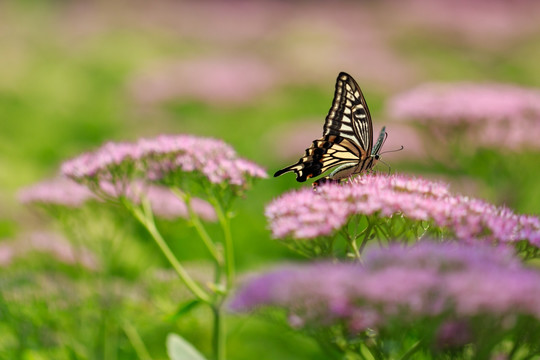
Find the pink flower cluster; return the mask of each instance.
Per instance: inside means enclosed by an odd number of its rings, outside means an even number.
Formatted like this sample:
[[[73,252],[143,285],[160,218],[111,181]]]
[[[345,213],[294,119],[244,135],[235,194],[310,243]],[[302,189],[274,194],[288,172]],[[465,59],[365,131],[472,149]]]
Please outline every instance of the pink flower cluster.
[[[197,137],[189,135],[164,135],[151,139],[139,139],[138,146],[141,152],[141,158],[146,164],[150,177],[160,178],[169,173],[178,171],[187,172],[196,172],[200,173],[213,184],[225,183],[238,186],[245,186],[247,178],[266,178],[267,174],[263,169],[254,163],[239,157],[231,146],[220,140]]]
[[[168,188],[161,186],[150,186],[145,189],[145,195],[150,203],[152,210],[156,216],[166,219],[185,218],[189,218],[188,208],[184,200],[181,199]],[[214,209],[211,204],[204,200],[194,197],[190,199],[190,204],[192,211],[198,215],[202,219],[208,221],[217,221],[217,216]]]
[[[93,254],[87,249],[80,247],[75,247],[62,237],[57,234],[42,232],[33,232],[25,235],[16,241],[4,242],[0,245],[0,267],[7,266],[17,259],[26,256],[30,253],[36,252],[45,253],[51,256],[61,262],[71,265],[79,264],[90,270],[94,270],[98,268],[98,262]]]
[[[136,178],[155,181],[171,175],[177,176],[188,173],[199,173],[212,184],[227,184],[235,186],[246,186],[248,178],[263,178],[267,176],[265,171],[254,163],[239,157],[231,146],[219,140],[188,135],[162,135],[152,139],[141,139],[134,143],[107,143],[95,151],[83,154],[71,160],[65,162],[62,166],[63,174],[79,182],[92,183],[108,182],[117,183],[129,182]]]
[[[166,64],[160,64],[146,74],[136,77],[131,86],[135,98],[144,103],[156,103],[186,98],[200,100],[213,104],[241,103],[251,101],[260,94],[264,93],[273,86],[276,81],[276,71],[263,61],[251,56],[239,56],[237,57],[209,58],[202,58]]]
[[[86,187],[68,179],[61,178],[45,181],[21,189],[18,193],[18,198],[21,203],[33,205],[54,205],[72,208],[77,208],[82,206],[88,201],[97,199],[95,195]]]
[[[369,216],[385,217],[400,216],[416,221],[430,221],[436,226],[450,231],[456,238],[467,241],[476,241],[481,240],[496,243],[504,243],[525,240],[536,246],[540,246],[540,219],[533,216],[517,215],[507,208],[495,206],[481,200],[450,194],[446,184],[400,175],[379,175],[364,175],[341,185],[329,184],[319,187],[316,192],[309,189],[304,189],[287,193],[270,203],[265,210],[274,237],[281,238],[307,239],[331,235],[344,226],[352,215],[359,214]]]
[[[510,321],[507,325],[512,326],[512,319],[520,315],[530,315],[540,322],[540,273],[523,267],[507,248],[449,243],[421,242],[409,248],[395,245],[388,248],[368,251],[364,264],[350,263],[324,263],[290,266],[256,277],[247,283],[236,295],[229,306],[235,311],[247,311],[263,307],[275,307],[287,309],[292,326],[330,326],[343,322],[350,331],[357,332],[370,328],[381,329],[397,318],[408,324],[426,317],[430,318],[471,319],[479,315]]]
[[[465,128],[467,136],[476,143],[491,146],[503,146],[513,149],[524,147],[538,147],[538,137],[540,137],[540,90],[523,88],[517,86],[497,84],[484,84],[459,83],[457,84],[427,84],[394,97],[389,103],[388,108],[389,113],[394,119],[416,122],[428,127],[430,131],[438,133],[445,133],[452,130],[461,131]]]
[[[20,190],[18,194],[19,201],[24,204],[33,205],[56,206],[65,207],[71,209],[83,207],[90,200],[99,201],[98,197],[85,186],[64,177],[47,181],[44,181]],[[164,219],[189,218],[188,209],[185,202],[172,192],[169,188],[162,186],[145,184],[141,182],[130,183],[121,189],[117,188],[111,182],[101,182],[101,191],[111,197],[117,197],[121,194],[136,203],[140,203],[142,197],[148,199],[155,215]],[[217,216],[211,204],[199,198],[191,197],[190,204],[193,212],[206,221],[217,221]]]

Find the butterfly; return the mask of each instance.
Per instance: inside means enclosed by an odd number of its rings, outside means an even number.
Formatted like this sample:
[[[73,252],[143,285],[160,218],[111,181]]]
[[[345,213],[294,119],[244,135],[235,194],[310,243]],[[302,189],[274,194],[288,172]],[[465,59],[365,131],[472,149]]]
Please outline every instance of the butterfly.
[[[387,137],[385,127],[383,127],[374,146],[373,143],[373,128],[371,116],[366,102],[361,90],[356,81],[345,72],[340,72],[337,78],[333,102],[325,121],[322,137],[313,141],[312,145],[305,151],[305,155],[296,163],[278,171],[273,175],[276,177],[288,172],[295,171],[297,182],[304,182],[309,178],[317,176],[329,170],[334,169],[329,175],[314,182],[314,186],[327,182],[338,182],[353,175],[372,169],[380,157],[380,151]]]

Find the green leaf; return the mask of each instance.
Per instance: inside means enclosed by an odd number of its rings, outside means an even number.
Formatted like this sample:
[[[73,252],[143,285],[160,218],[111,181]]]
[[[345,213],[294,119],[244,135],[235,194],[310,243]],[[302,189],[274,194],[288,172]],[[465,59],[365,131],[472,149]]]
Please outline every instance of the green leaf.
[[[173,333],[169,333],[167,337],[167,352],[171,360],[206,360],[206,358],[202,355],[188,342],[179,335]]]
[[[194,299],[181,303],[173,314],[167,316],[167,320],[171,321],[175,321],[182,316],[188,313],[192,310],[199,305],[204,303],[200,300],[198,299]]]

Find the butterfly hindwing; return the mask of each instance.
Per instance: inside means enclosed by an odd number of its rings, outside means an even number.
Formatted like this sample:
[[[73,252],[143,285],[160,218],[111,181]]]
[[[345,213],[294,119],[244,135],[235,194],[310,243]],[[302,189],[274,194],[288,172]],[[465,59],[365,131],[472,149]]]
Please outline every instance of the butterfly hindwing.
[[[290,171],[294,171],[296,175],[296,181],[303,182],[309,178],[317,176],[334,167],[346,164],[353,166],[357,164],[361,155],[361,149],[354,143],[348,139],[333,135],[326,135],[319,139],[314,140],[310,148],[306,149],[305,154],[297,163],[278,171],[274,175],[275,177]]]

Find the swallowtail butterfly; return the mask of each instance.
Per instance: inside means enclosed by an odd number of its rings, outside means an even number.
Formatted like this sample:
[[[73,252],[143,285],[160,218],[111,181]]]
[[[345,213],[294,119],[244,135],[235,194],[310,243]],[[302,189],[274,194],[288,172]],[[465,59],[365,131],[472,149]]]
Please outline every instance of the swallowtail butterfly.
[[[380,151],[386,138],[387,134],[384,126],[374,146],[373,143],[373,128],[372,121],[368,107],[360,88],[354,79],[345,72],[341,72],[337,78],[335,91],[331,109],[326,117],[322,137],[313,141],[312,146],[305,150],[305,155],[296,163],[280,170],[275,173],[274,178],[287,172],[294,171],[298,182],[304,182],[309,178],[317,176],[330,169],[335,168],[329,175],[314,182],[315,186],[324,182],[338,182],[342,179],[367,171],[373,168],[379,158]]]

